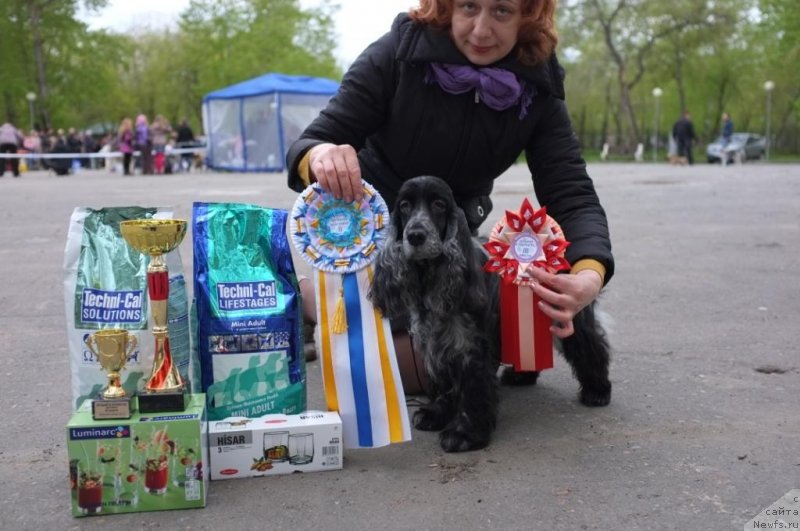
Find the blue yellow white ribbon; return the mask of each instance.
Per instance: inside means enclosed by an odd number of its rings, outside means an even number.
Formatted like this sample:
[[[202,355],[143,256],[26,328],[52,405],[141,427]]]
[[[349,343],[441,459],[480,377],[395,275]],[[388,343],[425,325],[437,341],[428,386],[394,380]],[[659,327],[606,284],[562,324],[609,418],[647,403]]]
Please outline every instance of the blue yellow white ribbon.
[[[328,409],[338,411],[342,419],[345,448],[376,447],[410,440],[411,436],[407,410],[389,323],[366,297],[373,273],[371,265],[361,270],[343,275],[329,273],[319,270],[314,273],[317,289],[318,345],[320,346],[323,381]],[[348,325],[346,333],[336,335],[327,324],[332,321],[339,292],[343,286]]]
[[[320,352],[325,398],[329,410],[338,411],[342,419],[345,448],[376,447],[410,440],[411,434],[407,410],[389,323],[367,298],[373,275],[372,264],[387,232],[388,209],[380,196],[370,185],[365,184],[365,199],[360,203],[347,203],[334,199],[317,185],[310,186],[299,197],[292,212],[292,237],[298,253],[315,268],[317,320],[317,345]]]

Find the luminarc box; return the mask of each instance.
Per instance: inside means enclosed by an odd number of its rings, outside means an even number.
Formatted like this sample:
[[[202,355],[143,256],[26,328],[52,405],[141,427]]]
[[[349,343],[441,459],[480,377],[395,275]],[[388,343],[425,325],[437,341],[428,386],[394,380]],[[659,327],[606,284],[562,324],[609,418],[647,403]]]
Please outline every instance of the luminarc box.
[[[66,428],[72,516],[84,516],[205,507],[208,486],[208,445],[205,394],[193,394],[186,410],[181,412],[149,414],[138,411],[128,420],[96,420],[92,419],[91,400],[86,400],[73,415]]]

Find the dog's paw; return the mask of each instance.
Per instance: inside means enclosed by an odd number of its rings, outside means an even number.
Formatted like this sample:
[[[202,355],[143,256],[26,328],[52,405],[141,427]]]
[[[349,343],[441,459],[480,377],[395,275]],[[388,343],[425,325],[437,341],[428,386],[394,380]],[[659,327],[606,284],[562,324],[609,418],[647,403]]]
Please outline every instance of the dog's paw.
[[[538,372],[516,372],[513,367],[509,366],[503,369],[500,376],[500,381],[502,385],[511,386],[531,386],[536,384],[540,373]]]
[[[424,431],[439,431],[446,425],[449,419],[447,417],[444,411],[440,408],[431,405],[429,406],[422,406],[413,414],[413,421],[415,428]]]
[[[448,453],[471,451],[484,448],[490,443],[490,433],[467,432],[459,425],[453,427],[449,427],[443,430],[440,435],[440,442],[441,448]]]
[[[609,383],[607,387],[603,387],[599,389],[582,388],[580,394],[580,400],[583,405],[590,407],[601,407],[606,406],[610,403],[611,393],[611,384]]]

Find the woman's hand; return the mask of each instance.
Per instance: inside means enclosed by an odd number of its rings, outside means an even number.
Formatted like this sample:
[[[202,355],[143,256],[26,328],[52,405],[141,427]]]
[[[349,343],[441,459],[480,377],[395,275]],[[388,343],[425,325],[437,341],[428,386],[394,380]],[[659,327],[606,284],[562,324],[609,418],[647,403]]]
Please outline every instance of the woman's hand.
[[[575,274],[552,274],[539,267],[532,267],[528,270],[536,282],[533,287],[534,293],[540,297],[541,301],[539,305],[543,312],[555,322],[550,328],[552,334],[562,339],[568,337],[574,333],[573,319],[578,312],[593,302],[598,295],[602,287],[602,278],[598,272],[591,270],[583,270]]]
[[[309,158],[309,167],[312,175],[324,190],[330,191],[336,199],[343,199],[348,202],[362,199],[362,186],[360,168],[356,152],[352,146],[346,144],[340,145],[326,143],[314,146],[310,151]]]

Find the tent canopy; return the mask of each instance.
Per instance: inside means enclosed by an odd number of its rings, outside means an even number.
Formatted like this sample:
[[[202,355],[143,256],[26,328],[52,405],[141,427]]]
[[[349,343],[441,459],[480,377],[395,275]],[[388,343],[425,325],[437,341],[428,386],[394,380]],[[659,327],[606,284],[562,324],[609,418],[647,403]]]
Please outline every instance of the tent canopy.
[[[326,105],[339,88],[339,83],[329,79],[269,73],[207,94],[203,99],[203,119],[207,142],[207,163],[209,167],[237,171],[285,171],[285,154],[289,147]]]
[[[204,97],[203,102],[213,99],[226,99],[247,97],[273,93],[323,95],[330,96],[338,90],[339,83],[329,79],[304,76],[296,76],[274,73],[269,73],[264,75],[229,86],[210,93]]]

